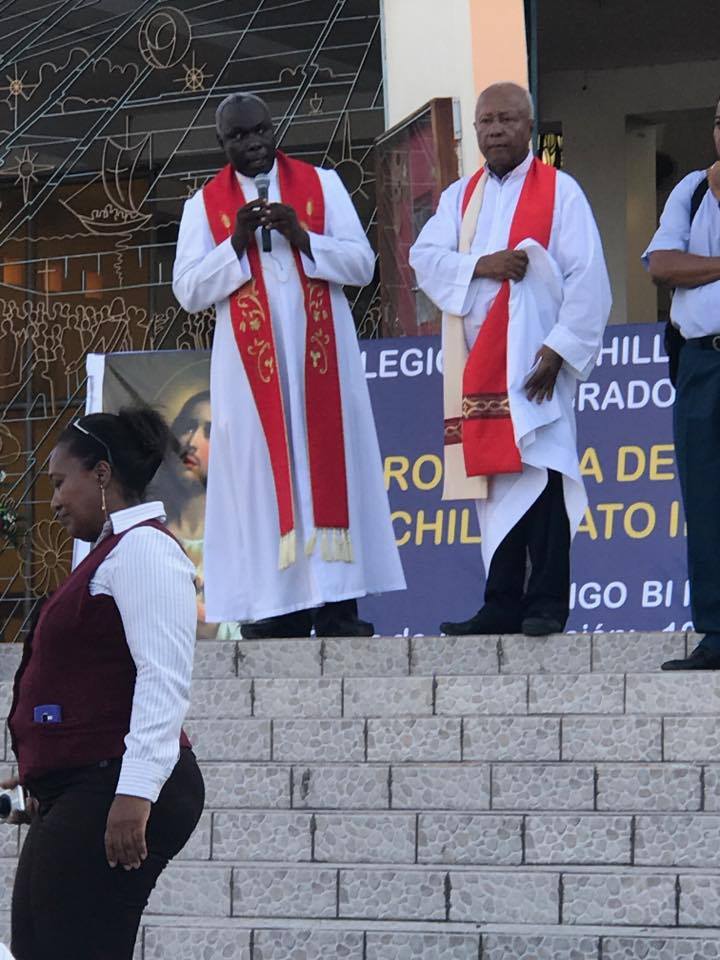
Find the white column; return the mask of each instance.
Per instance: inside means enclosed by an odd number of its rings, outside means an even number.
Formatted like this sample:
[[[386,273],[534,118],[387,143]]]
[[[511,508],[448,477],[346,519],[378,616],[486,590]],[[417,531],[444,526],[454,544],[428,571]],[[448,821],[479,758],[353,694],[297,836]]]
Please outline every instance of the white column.
[[[386,123],[389,128],[435,97],[451,97],[459,100],[462,125],[461,158],[462,172],[469,173],[476,169],[480,161],[473,124],[477,94],[491,83],[510,80],[527,86],[527,60],[523,0],[380,0],[383,26]]]
[[[657,146],[656,127],[649,124],[639,125],[629,124],[626,133],[626,170],[627,216],[626,256],[627,270],[627,322],[655,322],[657,318],[657,292],[639,258],[655,228],[657,216],[656,173],[656,150]]]

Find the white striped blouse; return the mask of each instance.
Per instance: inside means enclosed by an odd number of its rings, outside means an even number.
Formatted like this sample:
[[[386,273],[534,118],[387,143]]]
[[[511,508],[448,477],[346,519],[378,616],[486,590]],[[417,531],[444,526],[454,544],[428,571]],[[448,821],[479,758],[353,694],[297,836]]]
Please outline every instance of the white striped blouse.
[[[121,617],[129,649],[137,669],[130,724],[116,793],[142,797],[154,802],[179,757],[179,734],[189,703],[197,615],[194,566],[174,539],[153,527],[130,528],[150,519],[165,520],[164,504],[154,501],[111,513],[100,537],[128,531],[97,569],[89,587],[91,595],[105,594],[113,597]]]

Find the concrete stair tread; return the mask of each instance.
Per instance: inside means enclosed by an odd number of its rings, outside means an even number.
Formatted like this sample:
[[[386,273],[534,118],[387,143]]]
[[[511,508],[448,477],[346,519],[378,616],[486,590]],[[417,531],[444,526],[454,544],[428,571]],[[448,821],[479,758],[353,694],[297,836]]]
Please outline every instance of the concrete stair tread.
[[[391,921],[288,921],[261,920],[218,923],[212,927],[180,917],[146,918],[144,923],[144,940],[147,947],[162,948],[166,937],[170,937],[169,952],[153,952],[152,957],[177,957],[178,936],[187,938],[193,946],[208,943],[204,952],[182,952],[182,958],[201,956],[207,960],[234,957],[246,959],[251,956],[311,960],[340,957],[392,960],[409,957],[425,960],[446,960],[451,957],[466,960],[510,958],[517,960],[594,960],[598,958],[641,957],[657,960],[674,960],[679,957],[695,960],[720,955],[720,932],[715,927],[689,931],[669,926],[612,928],[604,925],[544,925],[498,924],[434,923]]]
[[[254,928],[271,929],[355,929],[367,929],[370,922],[363,919],[339,918],[320,918],[311,920],[304,918],[268,918],[226,917],[211,918],[166,914],[152,914],[145,912],[144,917],[144,926],[194,928],[211,926],[220,929],[250,930]],[[720,926],[691,929],[674,926],[648,926],[629,925],[617,928],[601,924],[535,924],[530,932],[526,924],[505,924],[488,922],[481,925],[483,933],[519,933],[525,936],[537,934],[556,936],[586,934],[601,936],[637,936],[666,937],[670,939],[687,938],[704,938],[720,940]],[[479,923],[387,920],[371,921],[373,928],[380,928],[389,932],[423,932],[448,934],[478,932]]]
[[[199,641],[196,650],[195,674],[199,678],[226,678],[233,677],[280,678],[334,676],[424,676],[439,672],[448,674],[511,675],[517,672],[565,673],[602,671],[621,672],[637,669],[658,671],[663,660],[684,655],[700,640],[694,633],[630,633],[560,634],[544,638],[528,638],[521,635],[453,637],[432,636],[418,637],[341,638],[251,641]],[[22,650],[18,644],[0,644],[0,680],[12,680]]]
[[[720,717],[720,672],[681,672],[659,673],[640,671],[549,674],[528,672],[509,675],[489,675],[468,672],[464,675],[388,676],[294,678],[198,679],[194,685],[189,716],[190,721],[216,720],[296,722],[300,721],[387,720],[441,721],[459,717],[588,716],[604,718],[678,716]],[[11,691],[4,689],[6,705]]]
[[[192,959],[201,956],[207,960],[257,957],[278,960],[328,960],[339,957],[355,960],[404,960],[411,957],[415,960],[476,960],[480,956],[490,960],[589,960],[644,957],[653,960],[699,960],[720,955],[719,931],[715,928],[704,928],[690,932],[664,926],[646,928],[629,925],[620,929],[606,926],[580,925],[535,926],[496,924],[434,924],[387,921],[291,922],[258,921],[249,926],[242,922],[212,926],[188,923],[182,918],[169,917],[167,923],[146,917],[143,940],[152,957]]]
[[[479,929],[476,924],[405,924],[391,921],[359,922],[282,924],[257,922],[250,926],[235,924],[211,928],[184,924],[182,918],[170,918],[171,924],[146,922],[143,936],[147,957],[187,960],[201,956],[207,960],[225,958],[274,960],[334,960],[339,956],[348,960],[468,960],[562,960],[620,960],[643,957],[647,960],[698,960],[720,956],[719,930],[708,928],[691,932],[660,926],[651,929],[633,926],[616,929],[610,927],[577,925],[537,926],[485,924]]]
[[[177,859],[173,861],[170,868],[174,871],[235,869],[258,873],[270,870],[307,872],[328,871],[388,873],[414,875],[445,873],[456,874],[537,874],[632,877],[673,876],[718,877],[720,870],[720,852],[717,866],[690,866],[638,865],[627,863],[492,863],[458,863],[445,861],[412,863],[384,861],[301,861],[225,859],[203,860]]]
[[[282,814],[295,814],[318,818],[326,817],[360,818],[385,818],[392,817],[401,818],[446,815],[451,818],[470,818],[475,819],[504,817],[512,819],[538,817],[606,819],[612,817],[671,818],[716,821],[720,820],[720,810],[662,810],[614,809],[610,810],[579,808],[564,808],[556,810],[535,809],[527,810],[481,807],[423,807],[416,805],[405,807],[327,807],[310,805],[283,808],[271,807],[232,807],[206,806],[204,814],[249,814],[260,817]],[[720,844],[717,852],[720,858]]]

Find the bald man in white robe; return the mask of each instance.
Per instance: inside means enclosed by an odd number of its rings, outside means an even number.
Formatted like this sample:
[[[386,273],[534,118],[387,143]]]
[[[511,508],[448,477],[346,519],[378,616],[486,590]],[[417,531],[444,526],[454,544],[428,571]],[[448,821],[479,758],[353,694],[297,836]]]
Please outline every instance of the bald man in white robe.
[[[443,334],[445,413],[445,499],[476,499],[487,579],[483,606],[470,619],[440,624],[445,634],[496,634],[521,632],[537,636],[564,630],[569,611],[570,543],[587,503],[577,457],[573,403],[576,380],[586,378],[595,365],[612,300],[600,239],[590,206],[574,179],[535,160],[528,149],[533,120],[532,101],[527,91],[513,84],[495,84],[482,93],[477,104],[475,125],[480,149],[486,160],[484,169],[451,185],[442,195],[437,211],[424,227],[409,255],[419,286],[443,312]]]

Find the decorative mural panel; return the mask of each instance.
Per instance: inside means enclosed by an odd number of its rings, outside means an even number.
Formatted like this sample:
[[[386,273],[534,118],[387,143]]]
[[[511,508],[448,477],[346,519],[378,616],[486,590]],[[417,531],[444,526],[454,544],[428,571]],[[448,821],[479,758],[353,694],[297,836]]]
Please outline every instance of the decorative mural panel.
[[[276,123],[282,147],[294,156],[337,170],[351,194],[371,241],[375,245],[375,189],[373,141],[384,129],[379,0],[134,0],[0,0],[0,461],[0,631],[7,642],[23,636],[41,599],[52,591],[68,570],[72,544],[50,513],[46,463],[57,433],[82,409],[85,391],[85,357],[92,352],[208,348],[212,341],[213,310],[189,316],[176,304],[169,284],[182,205],[225,161],[215,139],[214,113],[219,101],[231,91],[255,92],[266,100]],[[367,288],[348,291],[360,336],[377,336],[381,320],[377,280]]]
[[[425,224],[435,212],[442,192],[459,176],[452,98],[436,98],[377,139],[376,150],[378,189],[377,236],[380,270],[382,317],[382,335],[387,336],[426,335],[440,333],[441,313],[416,285],[414,274],[409,264],[409,251]]]

